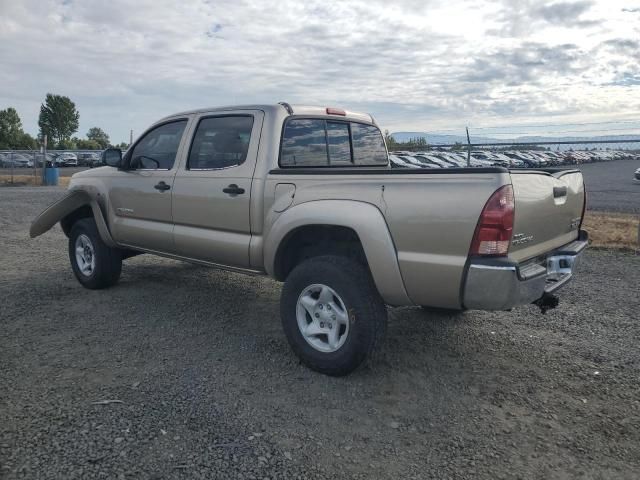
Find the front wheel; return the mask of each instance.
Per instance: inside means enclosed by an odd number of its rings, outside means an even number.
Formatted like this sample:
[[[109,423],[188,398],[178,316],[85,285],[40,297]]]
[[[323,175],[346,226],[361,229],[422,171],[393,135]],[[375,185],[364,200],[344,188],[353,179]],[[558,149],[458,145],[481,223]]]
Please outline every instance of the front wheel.
[[[321,256],[302,261],[288,276],[282,291],[281,302],[281,315],[284,331],[292,348],[304,364],[315,371],[334,376],[348,375],[369,358],[381,342],[386,329],[387,314],[385,306],[374,284],[368,269],[356,262],[345,257],[331,256]]]
[[[117,249],[108,247],[102,240],[98,232],[97,227],[93,218],[83,218],[74,223],[69,236],[69,258],[74,273],[78,281],[85,287],[91,289],[101,289],[114,285],[120,277],[122,262],[121,252]]]

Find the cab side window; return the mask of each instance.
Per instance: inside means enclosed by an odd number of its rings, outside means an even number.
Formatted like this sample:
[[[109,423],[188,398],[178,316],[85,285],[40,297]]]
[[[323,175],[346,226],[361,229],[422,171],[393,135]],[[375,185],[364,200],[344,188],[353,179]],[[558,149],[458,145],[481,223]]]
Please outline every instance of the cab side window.
[[[187,166],[188,170],[206,170],[227,168],[242,165],[246,160],[253,124],[253,117],[248,115],[231,115],[227,116],[203,118],[199,123],[193,139],[189,154]]]
[[[170,170],[174,165],[181,139],[187,123],[187,119],[164,124],[157,127],[145,134],[139,142],[134,147],[130,159],[131,168],[142,169]]]

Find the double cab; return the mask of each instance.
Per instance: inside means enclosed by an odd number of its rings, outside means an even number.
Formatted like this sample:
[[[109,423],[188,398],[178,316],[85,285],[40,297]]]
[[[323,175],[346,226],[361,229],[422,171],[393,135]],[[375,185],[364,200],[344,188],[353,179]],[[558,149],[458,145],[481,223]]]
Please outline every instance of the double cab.
[[[201,109],[170,115],[150,127],[124,153],[117,149],[103,151],[102,167],[73,174],[66,195],[34,220],[30,233],[35,238],[59,222],[68,239],[69,261],[79,283],[96,290],[114,285],[120,276],[123,260],[143,252],[248,274],[266,275],[282,283],[281,319],[287,339],[295,352],[309,368],[331,375],[346,375],[363,363],[381,343],[385,332],[388,306],[425,306],[452,309],[508,310],[523,304],[553,305],[556,291],[572,278],[578,257],[587,244],[587,234],[580,229],[586,200],[582,175],[577,169],[511,169],[500,166],[417,169],[392,167],[380,128],[370,115],[336,108],[295,106],[284,103]]]

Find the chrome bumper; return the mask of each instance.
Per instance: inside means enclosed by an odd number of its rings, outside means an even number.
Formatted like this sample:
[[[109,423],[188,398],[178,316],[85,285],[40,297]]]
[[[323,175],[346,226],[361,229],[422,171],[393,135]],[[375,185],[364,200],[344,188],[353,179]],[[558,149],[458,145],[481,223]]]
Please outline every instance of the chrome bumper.
[[[571,280],[577,266],[580,255],[589,242],[587,232],[581,231],[578,239],[542,257],[519,264],[500,258],[495,259],[483,258],[472,259],[467,271],[463,292],[463,306],[467,309],[490,310],[508,310],[518,305],[529,304],[539,299],[545,294],[553,293]]]

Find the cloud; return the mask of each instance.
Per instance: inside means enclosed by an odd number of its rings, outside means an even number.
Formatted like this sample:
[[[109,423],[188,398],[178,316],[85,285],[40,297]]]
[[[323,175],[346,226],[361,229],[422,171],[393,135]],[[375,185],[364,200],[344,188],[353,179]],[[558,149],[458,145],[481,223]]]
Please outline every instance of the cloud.
[[[48,91],[70,96],[80,109],[81,136],[92,126],[104,127],[115,141],[126,140],[130,128],[138,133],[154,120],[176,111],[215,105],[286,101],[292,103],[340,105],[373,113],[382,127],[412,129],[443,127],[463,122],[522,121],[537,115],[587,115],[620,114],[640,109],[639,100],[629,99],[638,60],[637,37],[621,7],[603,9],[589,1],[566,2],[461,0],[409,0],[390,2],[380,0],[320,1],[196,0],[182,3],[176,0],[100,1],[23,0],[19,2],[0,1],[0,55],[4,61],[0,74],[0,108],[17,107],[26,129],[35,133],[39,106]],[[590,35],[575,33],[578,26]]]

